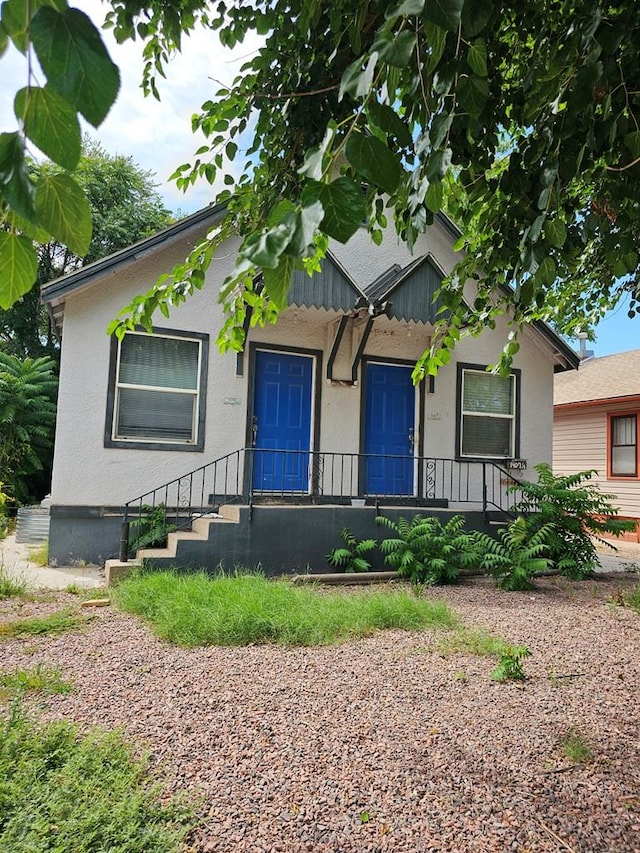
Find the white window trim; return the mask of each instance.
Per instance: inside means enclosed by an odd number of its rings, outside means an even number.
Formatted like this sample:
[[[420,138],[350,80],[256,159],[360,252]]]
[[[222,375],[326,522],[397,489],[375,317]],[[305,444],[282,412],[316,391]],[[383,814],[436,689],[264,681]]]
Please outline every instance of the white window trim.
[[[465,380],[467,374],[486,375],[486,371],[470,368],[462,368],[461,384],[460,391],[461,396],[460,407],[460,437],[459,454],[461,458],[509,459],[514,457],[516,444],[517,408],[517,384],[515,374],[511,373],[508,378],[512,384],[512,391],[513,411],[509,414],[471,411],[464,409],[465,393]],[[486,453],[463,453],[464,439],[464,421],[466,417],[491,418],[511,421],[510,438],[510,453],[506,455],[497,455]]]
[[[198,432],[200,421],[203,342],[202,338],[159,332],[153,332],[153,338],[160,338],[193,342],[198,345],[198,357],[197,362],[196,389],[188,389],[160,386],[141,385],[119,382],[122,340],[118,340],[115,372],[113,413],[111,429],[111,441],[136,445],[145,444],[154,445],[159,444],[171,446],[197,446],[200,437]],[[168,439],[156,437],[130,436],[122,436],[117,433],[117,426],[119,418],[120,400],[120,389],[147,391],[162,393],[179,393],[194,397],[192,421],[192,435],[190,439]],[[126,331],[125,336],[134,335],[146,338],[150,337],[149,333],[138,331]]]

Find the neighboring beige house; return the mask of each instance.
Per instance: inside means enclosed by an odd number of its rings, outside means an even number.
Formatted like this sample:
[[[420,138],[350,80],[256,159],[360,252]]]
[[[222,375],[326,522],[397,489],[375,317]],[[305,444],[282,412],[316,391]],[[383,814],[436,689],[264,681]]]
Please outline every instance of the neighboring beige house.
[[[213,258],[205,286],[166,318],[158,316],[154,336],[136,330],[121,341],[106,336],[107,325],[120,309],[178,263],[223,214],[221,208],[209,207],[141,242],[45,286],[42,296],[62,337],[59,399],[52,486],[50,557],[62,563],[81,560],[96,562],[118,555],[123,505],[129,504],[129,519],[144,505],[167,507],[182,523],[197,516],[198,530],[183,538],[173,563],[262,565],[268,571],[326,567],[325,556],[345,524],[359,536],[379,534],[374,522],[379,505],[430,506],[445,511],[476,512],[480,519],[506,499],[510,470],[527,477],[536,462],[551,461],[553,373],[577,367],[577,355],[542,322],[523,329],[510,378],[486,373],[486,366],[496,362],[510,334],[505,317],[477,338],[464,338],[438,376],[414,386],[411,375],[416,360],[429,345],[438,307],[432,300],[442,279],[460,257],[452,250],[458,235],[450,220],[439,216],[411,253],[391,232],[377,248],[363,227],[345,246],[333,243],[317,277],[296,272],[287,308],[276,325],[249,327],[244,354],[220,353],[214,341],[224,319],[217,292],[233,265],[239,241],[231,238]],[[234,504],[225,524],[198,517]],[[464,293],[472,301],[475,293],[470,281]]]
[[[615,495],[614,505],[618,507],[621,517],[636,520],[636,532],[625,536],[640,542],[640,453],[638,440],[640,420],[640,349],[587,360],[581,363],[578,371],[571,371],[555,377],[554,412],[553,471],[557,474],[567,475],[594,468],[599,473],[594,479],[603,493]]]

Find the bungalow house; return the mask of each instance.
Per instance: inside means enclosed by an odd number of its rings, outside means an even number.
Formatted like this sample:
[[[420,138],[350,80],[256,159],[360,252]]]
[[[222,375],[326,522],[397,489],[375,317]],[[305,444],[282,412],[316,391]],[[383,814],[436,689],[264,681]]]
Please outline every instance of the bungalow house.
[[[554,394],[553,472],[563,476],[594,468],[598,473],[594,480],[602,492],[614,496],[613,504],[618,507],[621,518],[636,520],[636,532],[625,534],[625,538],[640,542],[640,452],[638,440],[640,421],[640,349],[608,356],[588,359],[581,363],[578,371],[556,376]]]
[[[511,377],[503,378],[484,371],[500,354],[509,333],[505,319],[476,339],[462,340],[449,364],[435,377],[414,386],[411,367],[429,344],[438,306],[432,299],[444,275],[456,263],[456,228],[442,215],[419,241],[413,255],[391,234],[376,248],[363,228],[347,245],[332,244],[319,275],[296,274],[287,309],[275,326],[248,328],[245,352],[220,354],[213,342],[223,320],[217,290],[231,269],[239,241],[229,239],[210,265],[207,285],[165,319],[159,316],[153,334],[129,332],[121,342],[106,335],[107,324],[125,304],[178,262],[222,214],[212,205],[137,244],[47,285],[42,293],[62,340],[60,390],[52,488],[49,558],[60,563],[126,558],[131,536],[137,532],[147,544],[157,523],[190,530],[169,533],[169,549],[144,552],[160,564],[261,565],[268,571],[305,568],[326,569],[325,556],[345,524],[359,536],[376,535],[375,514],[382,508],[407,514],[406,504],[471,513],[478,524],[489,510],[503,508],[514,467],[526,476],[536,462],[551,460],[553,375],[577,366],[576,354],[540,322],[524,330]]]

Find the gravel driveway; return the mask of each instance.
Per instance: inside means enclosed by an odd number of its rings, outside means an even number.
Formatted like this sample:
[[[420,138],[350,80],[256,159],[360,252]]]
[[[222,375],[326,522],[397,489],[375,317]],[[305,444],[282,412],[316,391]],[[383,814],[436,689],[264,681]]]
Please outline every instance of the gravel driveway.
[[[443,654],[436,649],[443,632],[389,632],[331,648],[287,649],[273,647],[178,649],[156,640],[140,621],[109,608],[100,609],[86,630],[52,638],[7,641],[0,646],[0,668],[29,667],[39,662],[62,667],[64,676],[75,680],[75,692],[43,702],[44,716],[69,718],[85,725],[123,726],[134,741],[148,746],[171,787],[190,790],[202,798],[203,825],[190,839],[189,851],[363,853],[370,851],[446,851],[452,853],[561,851],[615,853],[640,850],[640,662],[638,652],[640,617],[629,609],[610,603],[638,580],[621,576],[579,584],[547,579],[532,593],[503,593],[484,581],[428,593],[449,602],[468,626],[484,627],[515,643],[528,645],[533,656],[525,662],[526,684],[490,682],[494,660],[462,654]],[[574,729],[592,745],[594,761],[576,766],[564,755],[559,741]],[[54,602],[22,605],[21,616],[78,603],[74,597],[59,593]],[[15,616],[16,604],[0,603],[0,621]]]

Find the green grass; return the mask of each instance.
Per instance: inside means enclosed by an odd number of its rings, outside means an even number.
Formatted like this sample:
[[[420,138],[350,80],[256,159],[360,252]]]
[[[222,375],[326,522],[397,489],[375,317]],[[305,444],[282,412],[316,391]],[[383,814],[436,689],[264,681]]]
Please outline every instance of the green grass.
[[[59,669],[38,665],[28,669],[18,669],[11,671],[0,671],[0,696],[8,697],[21,693],[35,693],[58,694],[68,693],[73,689],[71,684],[63,680]]]
[[[459,626],[455,631],[449,632],[438,641],[437,648],[438,653],[446,655],[458,653],[467,654],[483,657],[489,657],[500,658],[510,645],[507,641],[482,629],[471,629]]]
[[[69,610],[63,610],[44,617],[37,617],[15,620],[0,624],[0,640],[4,638],[56,634],[82,627],[92,618]]]
[[[571,729],[568,734],[561,739],[560,744],[562,750],[565,756],[574,763],[585,763],[593,760],[593,752],[591,747],[585,737],[575,730]]]
[[[181,646],[192,647],[207,645],[235,646],[270,643],[292,646],[323,645],[368,635],[378,630],[393,628],[416,630],[432,627],[454,628],[458,619],[445,604],[417,598],[408,591],[325,592],[311,587],[295,586],[284,580],[270,581],[261,575],[211,576],[204,573],[142,572],[125,580],[113,589],[112,598],[117,607],[147,619],[160,637]]]
[[[638,587],[627,594],[624,598],[625,604],[636,612],[640,615],[640,587]]]
[[[23,596],[27,593],[28,585],[26,578],[18,576],[19,577],[10,576],[2,564],[0,564],[0,600]]]
[[[38,725],[28,719],[20,705],[14,702],[7,719],[0,718],[0,853],[50,853],[54,851],[80,853],[177,853],[193,812],[184,802],[162,798],[158,783],[149,777],[147,760],[137,758],[118,732],[81,734],[72,724],[61,722]]]
[[[48,562],[48,542],[44,542],[29,549],[29,561],[32,562],[41,567],[45,567]]]

